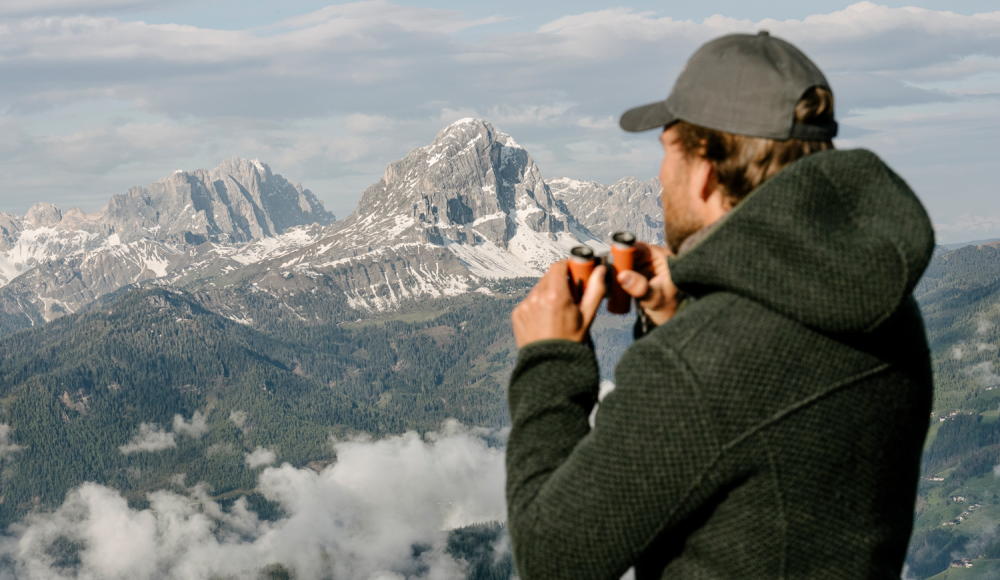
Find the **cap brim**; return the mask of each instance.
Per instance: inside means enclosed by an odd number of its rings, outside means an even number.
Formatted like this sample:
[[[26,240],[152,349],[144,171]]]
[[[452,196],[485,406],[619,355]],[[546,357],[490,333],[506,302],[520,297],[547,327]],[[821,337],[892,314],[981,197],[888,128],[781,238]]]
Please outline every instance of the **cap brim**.
[[[631,132],[639,132],[657,128],[662,128],[672,124],[679,120],[667,107],[666,101],[660,101],[628,110],[622,116],[620,120],[620,125],[622,129]]]

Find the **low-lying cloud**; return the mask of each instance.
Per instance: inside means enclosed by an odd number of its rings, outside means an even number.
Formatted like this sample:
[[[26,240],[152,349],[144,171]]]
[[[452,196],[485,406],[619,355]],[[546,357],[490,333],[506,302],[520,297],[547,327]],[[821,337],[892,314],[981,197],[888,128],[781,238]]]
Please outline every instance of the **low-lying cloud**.
[[[184,420],[182,416],[178,414],[174,416],[173,423],[173,429],[175,434],[189,436],[193,438],[200,438],[210,430],[207,425],[205,416],[199,411],[195,411],[190,420]]]
[[[244,453],[245,461],[249,467],[254,468],[262,466],[274,464],[277,460],[277,455],[274,451],[258,446],[250,453]]]
[[[119,446],[119,450],[125,455],[138,452],[155,452],[177,447],[174,434],[164,431],[155,424],[142,422],[140,425],[138,434],[126,445]]]
[[[233,410],[230,414],[229,419],[236,427],[242,429],[248,418],[247,412],[240,410]]]
[[[334,443],[338,460],[319,473],[286,465],[266,468],[259,477],[257,491],[280,505],[285,515],[276,521],[261,521],[242,498],[226,509],[213,499],[203,484],[188,488],[182,493],[160,490],[149,495],[149,509],[132,509],[117,491],[91,482],[73,490],[55,512],[32,514],[0,543],[0,574],[28,580],[75,578],[127,578],[141,580],[195,580],[213,578],[252,578],[264,568],[278,563],[301,580],[325,578],[345,579],[464,578],[463,564],[445,552],[446,530],[471,524],[505,519],[503,450],[487,443],[495,434],[447,422],[440,431],[422,437],[414,432],[377,441],[354,440]]]
[[[9,424],[0,424],[0,460],[14,453],[23,449],[23,447],[12,442],[10,439],[12,429]]]
[[[963,371],[968,375],[977,379],[982,386],[987,387],[995,387],[1000,384],[1000,376],[995,373],[993,369],[993,363],[990,361],[985,361],[971,366]]]
[[[185,420],[180,414],[176,414],[173,419],[173,432],[167,432],[154,423],[140,423],[139,431],[128,444],[119,446],[119,450],[125,455],[137,452],[155,452],[177,447],[176,436],[181,435],[196,438],[200,438],[209,431],[205,417],[200,411],[195,411],[190,420]]]

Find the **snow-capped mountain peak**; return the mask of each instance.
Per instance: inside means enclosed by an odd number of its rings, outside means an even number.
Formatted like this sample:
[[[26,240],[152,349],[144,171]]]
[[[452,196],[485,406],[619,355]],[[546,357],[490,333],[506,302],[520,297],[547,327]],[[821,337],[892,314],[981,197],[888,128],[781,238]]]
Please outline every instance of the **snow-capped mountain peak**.
[[[629,178],[611,186],[562,178],[546,182],[529,152],[485,120],[466,118],[442,128],[432,142],[387,165],[382,178],[363,193],[355,211],[343,221],[335,221],[311,192],[273,173],[263,161],[232,158],[212,170],[177,171],[149,185],[113,197],[103,209],[88,215],[77,208],[62,212],[52,204],[36,204],[24,217],[0,213],[0,310],[31,321],[50,320],[125,285],[147,281],[188,287],[218,280],[220,284],[252,282],[256,292],[297,276],[343,293],[353,307],[364,310],[389,309],[408,300],[488,290],[489,280],[537,276],[580,243],[604,252],[608,226],[634,231],[649,240],[661,210],[639,214],[657,204],[659,184]]]

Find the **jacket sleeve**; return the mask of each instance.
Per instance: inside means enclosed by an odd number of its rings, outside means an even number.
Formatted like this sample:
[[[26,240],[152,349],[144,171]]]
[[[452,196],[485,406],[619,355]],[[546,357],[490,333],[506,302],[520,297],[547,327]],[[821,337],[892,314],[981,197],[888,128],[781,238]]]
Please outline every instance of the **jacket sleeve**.
[[[721,452],[684,363],[672,351],[657,342],[643,340],[629,348],[616,369],[617,388],[602,401],[593,431],[587,420],[596,399],[599,377],[595,355],[583,346],[569,341],[547,341],[530,345],[522,350],[508,390],[512,426],[506,454],[508,523],[518,576],[524,580],[544,578],[618,579],[659,535],[668,533],[714,492],[709,471]]]

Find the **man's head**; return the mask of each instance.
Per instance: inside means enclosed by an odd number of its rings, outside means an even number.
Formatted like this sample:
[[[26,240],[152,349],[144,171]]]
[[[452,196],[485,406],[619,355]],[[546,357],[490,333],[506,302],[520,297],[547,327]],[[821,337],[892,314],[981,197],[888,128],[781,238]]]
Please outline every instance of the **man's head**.
[[[621,126],[632,132],[665,127],[661,139],[665,154],[660,173],[667,245],[675,251],[692,234],[717,220],[755,188],[803,155],[833,148],[832,139],[838,129],[833,114],[833,95],[821,71],[795,47],[764,32],[757,35],[730,35],[707,43],[691,57],[667,100],[633,109],[622,115]]]

